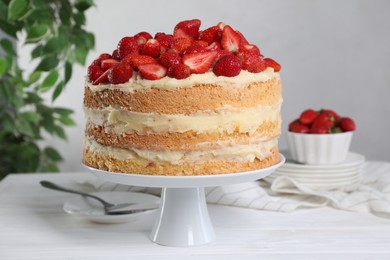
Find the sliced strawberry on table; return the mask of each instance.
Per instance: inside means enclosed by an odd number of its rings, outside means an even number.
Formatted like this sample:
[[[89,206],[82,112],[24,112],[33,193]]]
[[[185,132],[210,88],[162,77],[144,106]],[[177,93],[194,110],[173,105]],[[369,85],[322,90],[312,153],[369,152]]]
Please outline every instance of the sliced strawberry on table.
[[[145,44],[141,52],[142,55],[147,55],[151,57],[156,58],[161,54],[162,50],[162,45],[155,39],[149,39]]]
[[[174,38],[177,38],[178,36],[178,32],[176,31],[180,30],[180,34],[182,35],[183,33],[187,35],[193,39],[195,39],[195,40],[199,38],[199,30],[201,23],[202,22],[198,19],[191,19],[193,20],[188,20],[182,21],[177,24],[174,29]]]
[[[238,52],[240,45],[241,37],[228,25],[227,25],[223,28],[222,35],[221,44],[223,48],[223,49],[227,50],[231,52]]]
[[[166,68],[168,68],[176,64],[178,64],[182,62],[182,59],[180,55],[175,52],[171,51],[161,54],[157,61],[158,63],[162,65]]]
[[[122,59],[129,54],[133,52],[139,52],[139,46],[135,38],[133,37],[127,37],[129,36],[122,38],[119,42],[117,47],[118,51],[118,56],[119,54],[120,59]]]
[[[103,73],[103,71],[100,66],[96,65],[90,65],[88,68],[87,72],[88,78],[91,82],[93,82],[100,77]]]
[[[183,53],[188,47],[192,45],[193,41],[193,40],[185,38],[177,38],[179,39],[175,39],[172,44],[171,49],[172,50],[179,54],[179,55],[183,54]]]
[[[317,118],[318,114],[315,110],[311,109],[306,109],[308,110],[303,111],[300,116],[299,118],[299,122],[303,124],[308,125],[312,124],[315,120]]]
[[[208,44],[212,44],[214,42],[220,42],[222,37],[222,29],[218,26],[212,26],[212,27],[200,32],[200,40],[206,41]]]
[[[127,82],[132,76],[132,71],[133,73],[132,67],[126,62],[122,62],[117,64],[108,70],[108,81],[113,84],[118,84]]]
[[[341,118],[339,124],[340,127],[343,132],[350,131],[354,131],[356,128],[355,122],[350,118],[348,117],[343,117],[345,118]]]
[[[271,67],[273,68],[275,72],[279,72],[281,69],[281,65],[274,60],[270,58],[265,58],[264,60],[266,67]]]
[[[113,66],[119,62],[118,60],[113,59],[109,58],[111,59],[106,59],[101,61],[101,67],[103,71],[105,71]]]
[[[217,61],[213,68],[213,71],[215,75],[220,76],[232,77],[236,76],[240,73],[241,69],[241,60],[236,56],[232,54],[230,54],[224,56]]]
[[[101,74],[97,79],[93,81],[93,85],[97,85],[103,83],[107,83],[108,81],[108,74],[110,70],[110,69],[106,71]]]
[[[175,64],[169,67],[167,73],[168,77],[179,79],[184,79],[190,76],[191,75],[191,71],[189,67],[186,65],[182,63],[177,63],[179,64]]]
[[[141,75],[144,79],[153,80],[157,80],[162,78],[166,76],[167,72],[167,69],[163,66],[160,64],[156,63],[154,64],[150,64],[140,65],[138,68],[139,71]]]
[[[183,55],[183,63],[189,67],[191,71],[191,73],[197,74],[201,74],[207,72],[208,70],[212,65],[218,54],[214,51],[210,52],[200,53],[196,53]]]

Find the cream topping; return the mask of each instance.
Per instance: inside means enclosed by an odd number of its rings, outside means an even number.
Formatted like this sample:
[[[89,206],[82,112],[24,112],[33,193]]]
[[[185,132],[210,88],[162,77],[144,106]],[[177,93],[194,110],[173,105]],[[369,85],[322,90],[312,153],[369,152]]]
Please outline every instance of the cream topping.
[[[183,151],[158,151],[134,149],[125,149],[108,146],[104,146],[89,138],[85,138],[85,148],[89,150],[92,153],[97,153],[120,160],[126,160],[143,159],[152,162],[167,162],[176,165],[184,163],[189,163],[206,160],[208,161],[219,160],[239,162],[253,162],[256,158],[263,160],[271,154],[271,149],[277,145],[277,138],[256,144],[236,145],[219,149],[212,150],[187,152]]]
[[[167,77],[157,80],[146,80],[141,77],[139,73],[134,73],[132,77],[128,82],[116,85],[110,84],[91,85],[93,84],[87,80],[85,85],[93,91],[101,91],[107,89],[117,89],[126,92],[131,92],[142,89],[142,90],[154,88],[172,90],[180,88],[191,87],[196,84],[215,84],[227,87],[242,88],[253,82],[264,82],[274,78],[279,78],[279,73],[275,72],[273,68],[269,68],[259,73],[252,73],[245,70],[241,70],[240,74],[234,77],[216,76],[211,70],[203,74],[191,74],[188,78],[179,80],[174,78]]]
[[[281,107],[281,102],[271,106],[262,106],[243,109],[234,108],[230,106],[225,106],[213,111],[200,111],[189,115],[179,114],[167,114],[145,113],[130,111],[108,107],[101,109],[93,109],[84,107],[84,111],[87,122],[97,126],[103,125],[118,134],[134,131],[140,134],[146,133],[146,130],[156,132],[177,132],[181,133],[192,130],[198,133],[213,131],[232,133],[237,130],[240,133],[244,133],[253,134],[262,123],[266,121],[281,121],[280,111]]]

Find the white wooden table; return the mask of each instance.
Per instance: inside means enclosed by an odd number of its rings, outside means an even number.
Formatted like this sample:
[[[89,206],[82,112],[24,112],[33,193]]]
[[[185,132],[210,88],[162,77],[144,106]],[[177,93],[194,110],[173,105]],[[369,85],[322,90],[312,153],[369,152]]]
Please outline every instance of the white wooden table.
[[[66,214],[62,209],[63,202],[74,195],[45,189],[39,185],[39,181],[45,179],[64,185],[70,184],[75,180],[81,181],[96,178],[89,173],[63,173],[59,174],[26,174],[10,175],[0,183],[0,259],[143,259],[333,259],[390,259],[390,221],[366,214],[343,211],[327,208],[300,210],[293,213],[281,213],[214,205],[209,205],[209,211],[217,237],[215,242],[200,247],[176,248],[160,246],[153,243],[148,238],[153,222],[153,216],[134,222],[122,224],[100,224],[89,222],[82,218]]]

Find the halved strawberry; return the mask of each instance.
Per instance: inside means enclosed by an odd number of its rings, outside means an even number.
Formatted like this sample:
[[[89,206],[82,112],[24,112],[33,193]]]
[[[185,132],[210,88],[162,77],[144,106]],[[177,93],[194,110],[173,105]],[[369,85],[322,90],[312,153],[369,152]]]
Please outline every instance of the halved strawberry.
[[[201,32],[200,33],[200,40],[206,41],[208,44],[212,44],[214,42],[220,42],[222,37],[222,29],[218,26],[213,26]]]
[[[120,61],[118,61],[114,59],[104,59],[106,60],[102,60],[101,64],[101,68],[104,72],[105,71],[113,66],[119,62]]]
[[[189,67],[186,65],[182,63],[177,63],[179,64],[175,64],[168,68],[167,75],[172,78],[181,79],[183,79],[188,77],[191,75],[191,71]]]
[[[191,70],[191,73],[197,74],[201,74],[206,72],[212,65],[214,61],[217,56],[218,55],[216,51],[212,51],[210,52],[200,53],[196,53],[183,55],[183,63],[188,66]]]
[[[175,39],[184,38],[193,40],[193,38],[186,33],[185,32],[184,30],[179,28],[180,29],[175,30],[174,34],[173,35],[173,39]]]
[[[107,59],[111,59],[113,57],[109,54],[107,53],[103,53],[99,55],[99,59],[103,60]]]
[[[224,56],[217,61],[213,68],[213,71],[215,75],[220,76],[232,77],[236,76],[240,73],[241,69],[241,60],[236,56],[232,54],[230,54]]]
[[[142,46],[150,39],[152,39],[152,37],[148,32],[142,31],[144,32],[140,32],[135,35],[134,36],[135,40],[136,40],[138,45],[141,46]]]
[[[153,80],[157,80],[162,78],[166,76],[167,70],[164,66],[161,65],[156,63],[157,64],[150,64],[140,65],[138,68],[140,73],[144,79]]]
[[[242,33],[240,31],[236,30],[236,32],[240,37],[240,44],[241,46],[248,45],[249,43]]]
[[[226,25],[225,23],[221,22],[220,21],[217,25],[218,29],[219,28],[222,32],[223,30]]]
[[[239,50],[241,38],[239,34],[238,34],[228,25],[227,25],[223,28],[222,35],[221,44],[223,48],[224,49],[234,53],[238,51]]]
[[[175,36],[176,32],[180,29],[182,32],[180,33],[184,33],[193,39],[197,40],[199,37],[199,30],[201,23],[202,22],[198,19],[194,19],[192,20],[188,20],[182,21],[177,24],[174,29],[174,38],[176,38]]]
[[[197,44],[194,44],[190,46],[184,51],[184,54],[196,53],[200,53],[207,52],[206,48],[202,46]]]
[[[133,52],[139,52],[139,47],[137,42],[135,38],[133,37],[123,37],[119,42],[117,48],[120,59],[122,59],[129,54]]]
[[[182,62],[182,59],[180,55],[175,52],[171,51],[161,54],[160,56],[157,61],[158,61],[158,63],[162,65],[166,68],[168,68],[176,64],[178,64]]]
[[[117,64],[108,70],[108,81],[113,84],[118,84],[127,82],[132,76],[132,73],[133,71],[131,67],[128,63],[124,62],[125,63],[122,62]]]
[[[103,74],[103,71],[100,66],[96,65],[90,65],[88,68],[87,72],[88,78],[91,82],[93,82]]]
[[[139,66],[147,64],[157,63],[156,59],[153,58],[147,55],[141,55],[137,54],[133,55],[131,54],[125,57],[125,59],[130,62],[129,63],[134,70],[137,71],[139,70]]]
[[[210,45],[206,47],[207,50],[212,51],[218,51],[222,49],[222,47],[220,43],[216,41],[216,42],[211,43]]]
[[[255,45],[245,45],[238,51],[237,56],[241,59],[242,63],[242,69],[253,73],[257,73],[262,71],[266,69],[265,63],[259,50]]]
[[[175,39],[172,44],[171,49],[180,55],[183,54],[183,53],[188,47],[192,45],[193,40],[185,38],[177,38],[179,39]]]
[[[149,39],[145,44],[141,52],[142,55],[147,55],[154,58],[157,58],[160,54],[162,50],[162,47],[160,43],[155,39]]]
[[[103,83],[107,83],[108,81],[108,74],[110,70],[110,69],[108,70],[103,73],[94,81],[93,80],[93,85],[97,85]]]
[[[281,65],[272,59],[270,58],[265,58],[264,60],[266,67],[271,67],[273,68],[275,72],[279,72],[281,69]]]
[[[172,35],[159,32],[160,33],[156,33],[155,37],[154,37],[162,46],[165,50],[166,51],[171,48],[171,46],[174,40]]]
[[[112,55],[111,55],[113,59],[120,60],[120,58],[119,54],[118,49],[115,49],[112,53]]]

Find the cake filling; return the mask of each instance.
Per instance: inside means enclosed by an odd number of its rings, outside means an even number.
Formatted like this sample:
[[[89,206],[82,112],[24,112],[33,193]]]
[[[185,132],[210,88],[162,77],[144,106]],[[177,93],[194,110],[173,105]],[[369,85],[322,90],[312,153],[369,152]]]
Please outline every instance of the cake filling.
[[[95,153],[116,159],[125,161],[126,160],[143,159],[149,162],[167,162],[174,165],[185,163],[189,163],[207,160],[216,161],[220,160],[224,161],[243,162],[253,162],[257,158],[262,160],[271,154],[271,149],[277,146],[277,140],[276,138],[266,141],[260,143],[243,145],[236,145],[213,150],[199,151],[193,151],[189,152],[183,151],[162,151],[144,150],[132,148],[126,149],[118,148],[110,146],[103,146],[90,138],[86,138],[84,146],[91,153]]]
[[[114,132],[118,134],[125,132],[129,132],[134,131],[141,134],[145,133],[145,129],[155,132],[177,132],[182,133],[188,131],[194,131],[198,133],[214,131],[232,133],[237,130],[240,133],[247,133],[252,135],[261,124],[268,121],[280,121],[280,109],[281,103],[270,106],[263,106],[245,109],[237,109],[225,106],[215,111],[209,111],[197,112],[190,115],[161,115],[153,113],[142,113],[108,107],[101,109],[94,109],[84,108],[85,116],[88,122],[96,126],[103,125],[110,128]]]

